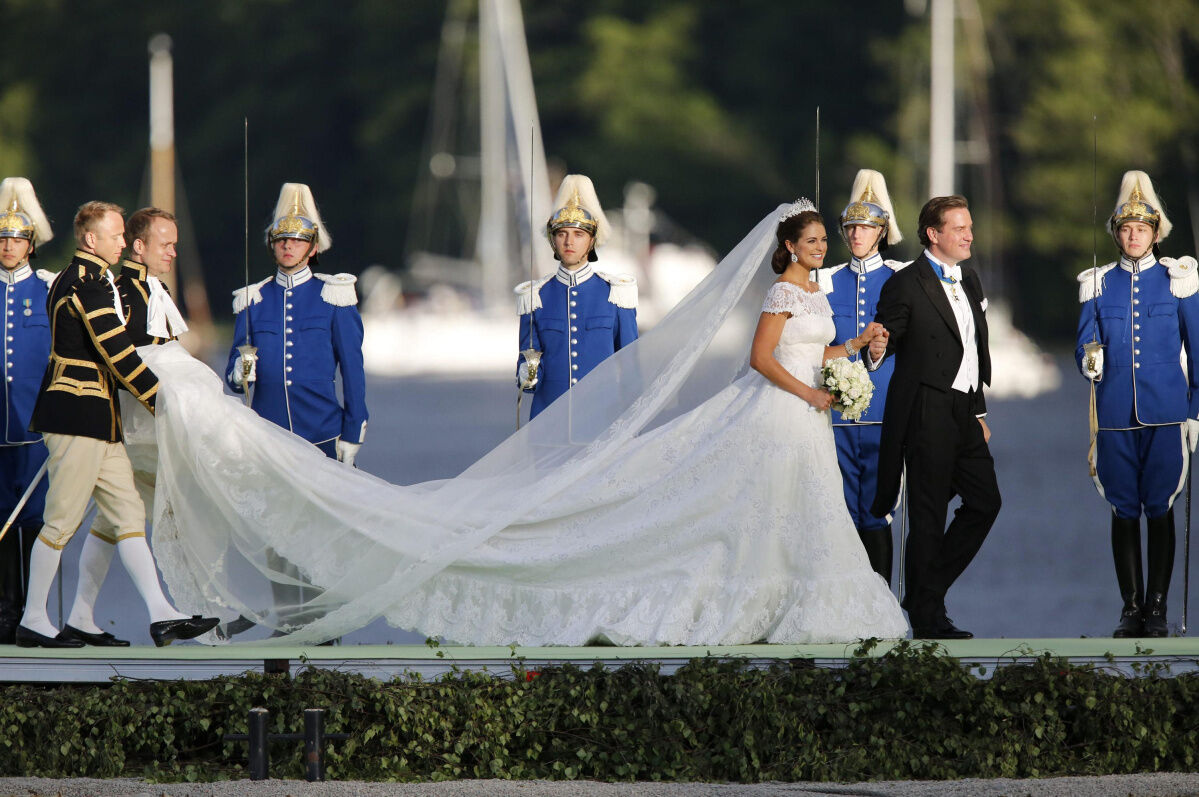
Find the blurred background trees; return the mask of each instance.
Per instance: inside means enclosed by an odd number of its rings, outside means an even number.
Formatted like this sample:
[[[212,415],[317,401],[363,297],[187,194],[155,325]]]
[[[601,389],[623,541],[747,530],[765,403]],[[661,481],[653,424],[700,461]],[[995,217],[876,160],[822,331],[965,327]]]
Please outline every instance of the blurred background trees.
[[[103,197],[133,209],[147,197],[147,40],[164,31],[174,40],[177,152],[198,254],[218,315],[242,271],[242,118],[250,122],[251,268],[265,277],[270,265],[260,239],[282,181],[310,183],[337,242],[321,268],[356,272],[374,262],[402,271],[410,207],[420,174],[446,4],[440,2],[233,0],[192,3],[5,0],[0,8],[6,47],[0,66],[0,172],[31,177],[58,233],[38,265],[57,269],[70,253],[72,212],[84,200]],[[895,254],[915,256],[915,214],[927,195],[929,32],[922,0],[850,4],[718,3],[678,0],[594,0],[584,5],[522,0],[547,155],[558,170],[590,173],[605,204],[619,204],[630,179],[652,184],[664,213],[723,253],[776,203],[815,192],[815,108],[821,106],[820,205],[830,219],[842,209],[855,170],[869,166],[886,173],[907,240]],[[1100,263],[1113,259],[1114,246],[1092,220],[1110,215],[1121,173],[1130,167],[1149,170],[1177,228],[1162,250],[1176,256],[1196,250],[1191,211],[1199,212],[1195,142],[1199,108],[1195,87],[1199,0],[1172,0],[1099,6],[1079,0],[959,0],[957,29],[957,185],[976,209],[978,262],[991,289],[1010,298],[1018,325],[1046,341],[1068,340],[1077,316],[1075,273],[1091,264],[1094,239]],[[834,259],[845,252],[833,236]]]

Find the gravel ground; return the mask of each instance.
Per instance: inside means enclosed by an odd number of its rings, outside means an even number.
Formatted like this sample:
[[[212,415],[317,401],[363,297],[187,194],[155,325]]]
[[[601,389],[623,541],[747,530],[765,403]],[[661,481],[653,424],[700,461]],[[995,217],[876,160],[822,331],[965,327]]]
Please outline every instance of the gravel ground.
[[[916,797],[1124,797],[1179,797],[1199,795],[1199,773],[1157,773],[1153,774],[1018,780],[1002,779],[937,782],[921,781],[839,784],[817,783],[721,784],[618,783],[481,780],[410,784],[350,782],[307,783],[299,780],[235,781],[205,784],[150,784],[137,780],[0,778],[0,797],[250,797],[380,797],[393,795],[403,797],[632,797],[730,797],[735,794],[768,797],[775,795],[842,795]]]

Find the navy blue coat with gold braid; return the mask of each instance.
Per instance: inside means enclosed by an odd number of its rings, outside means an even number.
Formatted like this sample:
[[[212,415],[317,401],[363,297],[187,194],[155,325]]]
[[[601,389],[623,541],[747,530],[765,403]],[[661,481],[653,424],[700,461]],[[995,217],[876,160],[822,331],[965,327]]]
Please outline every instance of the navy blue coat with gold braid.
[[[118,388],[122,386],[153,413],[158,379],[141,360],[114,306],[114,291],[105,274],[108,266],[101,258],[77,250],[71,262],[54,281],[47,298],[52,337],[51,354],[34,411],[30,428],[34,431],[89,437],[111,442],[122,441]]]
[[[177,338],[173,336],[165,338],[150,335],[147,331],[147,312],[150,289],[147,279],[148,274],[146,265],[129,260],[122,260],[120,273],[114,279],[119,292],[126,318],[126,330],[134,346],[158,345]],[[169,291],[164,283],[163,289]]]

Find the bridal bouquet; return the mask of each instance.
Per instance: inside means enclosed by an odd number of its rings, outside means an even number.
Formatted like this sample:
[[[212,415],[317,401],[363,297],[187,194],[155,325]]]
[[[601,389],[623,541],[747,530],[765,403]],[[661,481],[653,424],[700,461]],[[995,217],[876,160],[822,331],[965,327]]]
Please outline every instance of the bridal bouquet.
[[[833,397],[833,408],[840,411],[847,420],[858,420],[869,406],[875,388],[865,365],[861,360],[851,362],[848,358],[841,357],[830,361],[821,370],[823,385]]]

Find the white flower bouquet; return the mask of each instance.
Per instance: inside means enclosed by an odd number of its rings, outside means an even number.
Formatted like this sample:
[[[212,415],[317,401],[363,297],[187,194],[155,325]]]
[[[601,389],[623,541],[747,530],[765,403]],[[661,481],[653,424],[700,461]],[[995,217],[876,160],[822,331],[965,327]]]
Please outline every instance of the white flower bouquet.
[[[874,390],[874,386],[866,366],[861,360],[851,362],[848,358],[841,357],[832,360],[823,366],[821,373],[824,388],[833,396],[833,408],[839,411],[847,420],[858,420],[869,406]]]

